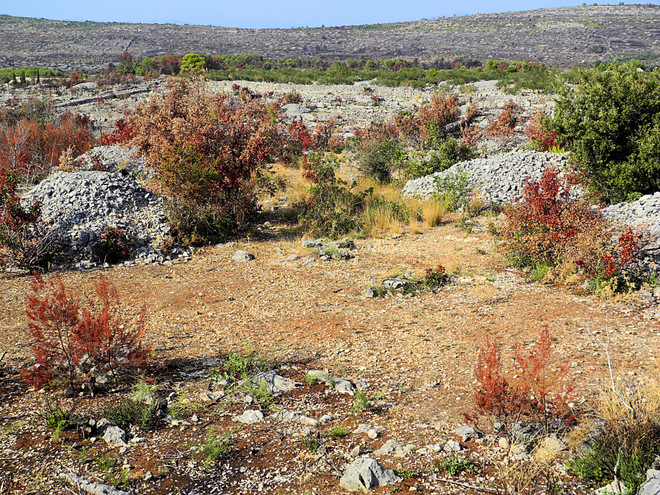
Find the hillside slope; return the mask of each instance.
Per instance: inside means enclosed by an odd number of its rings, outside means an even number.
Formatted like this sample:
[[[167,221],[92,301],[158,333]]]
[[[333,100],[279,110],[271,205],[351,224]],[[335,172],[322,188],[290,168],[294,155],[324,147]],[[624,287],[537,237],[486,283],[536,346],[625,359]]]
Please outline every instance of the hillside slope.
[[[660,60],[660,5],[589,6],[545,9],[422,20],[409,22],[355,26],[259,30],[204,26],[55,21],[40,19],[0,16],[0,67],[15,67],[36,65],[67,70],[99,68],[116,61],[117,55],[126,50],[139,57],[159,56],[166,53],[247,54],[260,54],[270,58],[318,58],[331,60],[363,57],[372,58],[416,58],[427,60],[459,56],[479,60],[492,59],[531,60],[564,66],[599,60],[641,59],[653,62]]]

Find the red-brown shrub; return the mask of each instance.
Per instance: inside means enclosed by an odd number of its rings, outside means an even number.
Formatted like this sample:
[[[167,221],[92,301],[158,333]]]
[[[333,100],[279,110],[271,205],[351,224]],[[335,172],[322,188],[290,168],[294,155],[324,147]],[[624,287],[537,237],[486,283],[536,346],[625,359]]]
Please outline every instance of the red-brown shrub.
[[[525,420],[537,423],[547,432],[552,422],[557,421],[567,424],[574,420],[574,414],[569,403],[573,398],[573,385],[568,376],[568,369],[564,363],[559,363],[552,358],[552,337],[547,326],[541,331],[539,339],[529,351],[525,352],[519,342],[515,347],[513,372],[508,374],[504,371],[498,346],[490,340],[480,350],[475,371],[475,377],[479,384],[475,394],[476,408],[473,414],[467,414],[466,418],[476,421],[484,417],[494,422],[499,422],[507,428],[512,422]]]
[[[133,139],[135,135],[128,121],[123,119],[119,119],[115,122],[113,131],[109,133],[103,133],[98,140],[97,145],[104,146],[126,143]],[[126,115],[128,119],[130,114]]]
[[[66,113],[60,118],[58,123],[47,122],[41,125],[32,119],[24,118],[15,123],[0,124],[0,168],[8,168],[24,181],[31,184],[39,181],[59,164],[59,156],[68,149],[72,159],[89,150],[94,142],[90,127],[90,121],[88,117]]]
[[[41,268],[47,264],[50,253],[49,248],[54,239],[43,234],[43,228],[38,221],[40,214],[39,204],[35,202],[26,209],[22,208],[16,189],[18,180],[14,172],[7,167],[0,167],[0,266],[4,266],[32,269]]]
[[[547,115],[541,112],[533,115],[530,119],[525,133],[528,138],[530,138],[532,145],[536,151],[546,152],[559,146],[557,132],[549,128],[547,125],[549,119]]]
[[[134,321],[130,322],[119,316],[121,306],[117,290],[102,274],[94,287],[101,306],[95,313],[95,306],[91,301],[87,308],[82,308],[78,297],[69,293],[58,274],[47,282],[36,272],[31,285],[31,293],[27,296],[26,311],[29,320],[28,327],[33,340],[31,345],[36,363],[22,375],[24,380],[38,388],[58,386],[57,379],[61,378],[65,385],[73,389],[81,377],[91,373],[95,368],[97,372],[110,371],[114,376],[119,369],[137,366],[144,362],[151,347],[141,343],[146,331],[146,308],[142,308]]]
[[[513,135],[520,116],[523,112],[523,108],[510,99],[504,106],[502,112],[495,121],[491,122],[485,132],[485,135],[495,137],[500,136],[509,137]]]
[[[238,100],[225,94],[211,96],[202,82],[183,79],[169,80],[165,95],[153,97],[149,102],[137,106],[130,118],[130,130],[134,135],[131,144],[138,146],[147,156],[148,163],[158,171],[157,178],[170,196],[169,213],[175,232],[184,242],[216,242],[244,225],[254,210],[254,189],[250,186],[252,177],[266,161],[278,156],[281,142],[277,122],[280,108],[276,105],[267,105],[260,96],[239,90]]]
[[[628,229],[617,237],[614,233],[614,226],[608,224],[599,211],[591,207],[571,190],[577,178],[572,176],[562,179],[554,168],[547,168],[539,181],[526,180],[523,200],[505,210],[507,221],[502,229],[504,251],[510,262],[518,267],[558,267],[565,271],[572,266],[588,278],[607,279],[627,275],[645,241],[642,236]]]

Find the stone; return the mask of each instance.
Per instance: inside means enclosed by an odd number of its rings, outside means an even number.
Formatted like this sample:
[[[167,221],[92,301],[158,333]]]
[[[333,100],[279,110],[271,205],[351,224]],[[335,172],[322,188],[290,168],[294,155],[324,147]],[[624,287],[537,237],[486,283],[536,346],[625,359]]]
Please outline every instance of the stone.
[[[236,251],[232,257],[232,260],[236,262],[246,262],[251,261],[255,259],[255,256],[245,251],[239,250],[237,251]]]
[[[607,485],[601,488],[594,491],[593,493],[596,495],[617,495],[627,493],[627,489],[623,483],[619,480],[615,480]]]
[[[636,495],[660,495],[660,470],[649,469],[646,473],[646,482],[640,486],[639,490]]]
[[[395,451],[400,448],[401,444],[393,439],[389,439],[378,449],[374,451],[374,455],[380,455],[389,454]]]
[[[318,239],[314,240],[303,240],[302,243],[302,247],[307,248],[321,247],[323,244],[323,239]]]
[[[340,486],[344,489],[352,492],[373,490],[374,489],[401,481],[401,478],[397,476],[392,470],[386,469],[380,465],[376,459],[369,457],[363,457],[352,462],[345,471],[340,480]]]
[[[122,429],[116,426],[108,426],[105,430],[102,438],[111,446],[126,446],[127,436],[126,432]]]
[[[109,485],[91,482],[69,473],[62,473],[59,475],[72,485],[92,495],[130,495],[130,493],[122,490],[117,489]]]
[[[463,442],[479,438],[483,435],[479,432],[478,432],[473,428],[469,426],[461,426],[455,430],[455,433],[461,437]]]
[[[302,384],[281,376],[274,371],[256,373],[251,380],[255,385],[260,386],[263,382],[267,391],[274,395],[278,395],[293,390],[298,387],[302,386]]]
[[[443,449],[446,452],[452,453],[454,452],[458,452],[464,449],[459,443],[453,440],[448,440],[450,441],[447,441]]]
[[[249,425],[258,423],[264,421],[264,416],[262,412],[258,410],[247,410],[242,414],[233,418],[233,421],[236,422]]]

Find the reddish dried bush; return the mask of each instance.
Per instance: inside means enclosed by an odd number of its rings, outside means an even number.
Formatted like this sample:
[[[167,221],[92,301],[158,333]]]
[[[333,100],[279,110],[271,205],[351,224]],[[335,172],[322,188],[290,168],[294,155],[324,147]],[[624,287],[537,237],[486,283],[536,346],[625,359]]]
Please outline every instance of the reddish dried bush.
[[[215,242],[227,236],[244,225],[254,211],[253,177],[264,163],[278,155],[281,143],[277,122],[280,107],[266,104],[260,96],[239,91],[238,100],[227,95],[210,95],[202,82],[183,79],[169,80],[166,94],[154,97],[148,102],[138,106],[130,117],[129,130],[135,135],[130,144],[137,145],[145,153],[149,164],[158,171],[157,178],[170,196],[169,215],[176,234],[185,242]]]
[[[541,112],[533,115],[530,119],[525,134],[531,141],[533,148],[537,151],[546,152],[559,146],[558,139],[558,133],[548,127],[549,117]]]
[[[513,135],[516,126],[523,111],[523,108],[510,99],[504,106],[502,112],[495,121],[491,122],[485,132],[486,136],[496,137],[498,136],[509,137]]]
[[[552,337],[547,326],[541,331],[539,339],[529,351],[525,352],[520,343],[516,344],[514,356],[514,368],[510,374],[505,372],[498,347],[494,342],[490,341],[480,350],[475,371],[475,376],[479,384],[475,394],[476,408],[474,412],[465,416],[475,422],[484,417],[492,421],[501,423],[507,428],[512,422],[525,420],[536,423],[547,432],[555,421],[564,425],[574,422],[575,416],[569,402],[574,398],[573,385],[568,375],[568,369],[565,363],[559,363],[552,358]]]
[[[579,270],[588,278],[608,279],[628,275],[644,242],[643,237],[629,229],[616,239],[612,226],[607,223],[598,210],[592,208],[571,191],[576,179],[573,175],[562,180],[554,168],[547,168],[539,181],[526,180],[523,201],[506,209],[507,222],[502,230],[505,254],[511,263],[520,267],[558,267],[565,271],[573,266]]]
[[[54,239],[43,232],[43,228],[39,222],[40,211],[39,204],[35,202],[26,210],[22,208],[16,189],[19,181],[13,171],[6,167],[0,167],[0,266],[5,266],[29,269],[43,268],[47,265],[52,250],[50,249]]]
[[[109,133],[103,133],[99,139],[96,145],[105,146],[126,143],[135,137],[134,133],[131,126],[127,120],[119,119],[115,122],[113,131]],[[130,118],[130,114],[127,114],[126,118]]]
[[[457,120],[459,116],[458,99],[458,95],[454,93],[447,95],[443,93],[436,93],[432,95],[430,103],[422,106],[417,112],[416,117],[420,123],[421,135],[422,140],[426,142],[439,141],[443,140],[447,137],[446,128],[447,125]]]
[[[68,292],[58,274],[47,282],[36,272],[31,285],[31,293],[27,296],[26,311],[29,320],[28,327],[33,340],[31,345],[36,363],[23,374],[24,381],[39,388],[65,385],[73,389],[83,376],[93,377],[93,373],[108,371],[115,376],[119,369],[138,366],[146,360],[150,347],[141,343],[146,331],[146,308],[142,308],[134,321],[130,322],[120,316],[121,306],[117,290],[102,274],[94,286],[101,308],[96,313],[94,303],[90,302],[88,308],[81,308],[80,299]]]
[[[65,113],[57,123],[46,122],[42,124],[32,119],[24,118],[15,123],[0,124],[0,168],[8,168],[24,181],[28,183],[35,183],[39,181],[58,165],[60,156],[64,151],[68,151],[72,159],[79,156],[92,147],[94,140],[91,131],[89,117]]]

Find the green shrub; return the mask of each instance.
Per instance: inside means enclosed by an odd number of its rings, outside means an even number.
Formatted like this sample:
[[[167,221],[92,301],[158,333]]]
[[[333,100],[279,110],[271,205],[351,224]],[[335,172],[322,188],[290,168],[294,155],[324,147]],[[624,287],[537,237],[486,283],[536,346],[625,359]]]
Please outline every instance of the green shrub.
[[[469,174],[461,169],[459,169],[453,172],[445,174],[443,177],[435,177],[436,191],[433,198],[444,204],[447,210],[452,211],[457,211],[466,208],[469,203],[470,188],[468,186],[469,178]]]
[[[456,458],[457,457],[449,457],[435,462],[436,467],[443,470],[448,475],[453,477],[465,472],[472,474],[476,474],[478,470],[477,466],[469,460]]]
[[[292,205],[297,214],[302,227],[312,235],[336,238],[349,232],[360,229],[363,225],[360,216],[364,208],[366,193],[354,194],[349,188],[347,182],[335,176],[334,165],[324,158],[317,154],[309,154],[304,157],[303,169],[305,178],[314,182],[308,193],[308,198]]]
[[[638,71],[639,64],[630,63],[622,65],[614,64],[590,70],[579,70],[577,86],[564,86],[548,127],[558,133],[559,142],[573,154],[574,161],[585,173],[591,189],[600,193],[603,199],[609,202],[625,201],[632,193],[650,194],[660,190],[660,85],[660,69]]]
[[[459,162],[470,160],[476,157],[477,153],[470,147],[464,144],[460,144],[455,138],[449,138],[439,144],[437,150],[433,152],[428,160],[411,160],[407,162],[404,167],[404,174],[407,180],[425,176],[444,171]]]
[[[147,431],[154,428],[156,420],[156,404],[146,404],[144,401],[133,398],[125,398],[116,404],[107,406],[103,412],[104,416],[122,429],[127,429],[131,426],[136,426],[143,431]]]
[[[391,181],[393,171],[403,168],[405,157],[405,152],[399,144],[392,140],[387,139],[381,142],[375,141],[368,141],[362,145],[357,154],[357,159],[358,167],[365,176],[384,183]]]
[[[221,435],[214,435],[214,428],[211,426],[206,437],[204,442],[201,446],[200,450],[205,460],[205,469],[208,470],[215,463],[227,457],[234,443],[232,432],[227,432]]]

